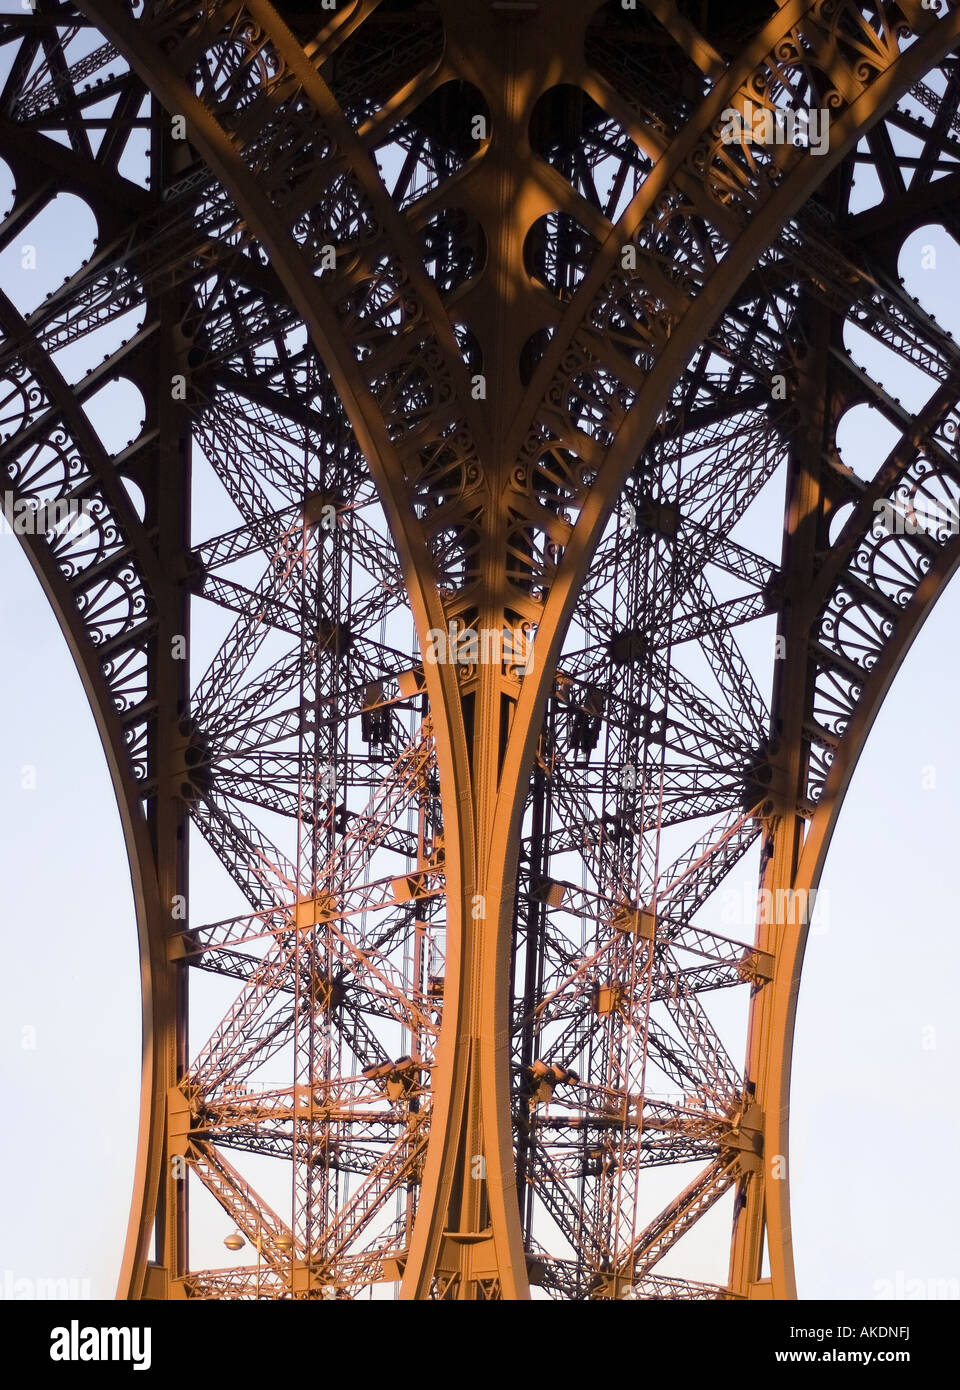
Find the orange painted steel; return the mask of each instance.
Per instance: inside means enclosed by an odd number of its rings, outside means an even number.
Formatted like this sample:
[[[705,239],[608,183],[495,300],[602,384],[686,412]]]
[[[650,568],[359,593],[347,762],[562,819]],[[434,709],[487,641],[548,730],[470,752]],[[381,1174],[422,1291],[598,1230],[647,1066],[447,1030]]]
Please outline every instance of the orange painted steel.
[[[42,123],[99,63],[122,95],[105,146],[123,148],[142,100],[150,104],[150,182],[143,208],[118,172],[132,254],[93,183],[102,257],[145,303],[155,351],[129,354],[149,423],[121,460],[86,439],[90,490],[104,489],[116,544],[103,538],[98,566],[130,565],[128,630],[96,632],[87,588],[71,591],[41,538],[24,539],[72,645],[107,746],[134,871],[144,994],[144,1078],[136,1178],[120,1297],[356,1297],[392,1286],[401,1299],[795,1298],[787,1167],[790,1064],[807,921],[760,919],[750,942],[715,933],[698,914],[747,850],[760,842],[763,898],[812,893],[857,755],[909,642],[960,560],[955,534],[906,541],[876,530],[876,504],[933,486],[952,498],[958,353],[896,283],[896,241],[938,205],[932,170],[955,145],[957,8],[810,0],[755,6],[644,4],[342,3],[330,11],[258,0],[75,0],[104,49],[51,30],[48,86],[26,80],[0,128],[0,152],[23,167],[18,120]],[[935,390],[870,483],[837,466],[835,431],[844,410],[865,397],[896,418],[893,402],[839,359],[848,317],[925,366]],[[166,905],[188,897],[187,826],[192,820],[247,898],[248,916],[186,926]],[[81,440],[76,404],[93,382],[69,386],[52,365],[54,328],[19,319],[8,301],[0,325],[7,343],[35,333],[34,354],[10,370],[35,373],[56,425]],[[186,1173],[212,1194],[257,1265],[191,1268]],[[712,1284],[656,1266],[729,1193],[734,1203],[728,1269]],[[184,671],[165,656],[202,596],[235,614],[236,624],[191,698]],[[724,122],[748,109],[828,112],[829,147],[727,138]],[[190,543],[190,458],[202,449],[245,522],[203,544]],[[186,981],[192,966],[242,981],[236,1003],[192,1062]],[[730,534],[780,462],[787,480],[779,566]],[[867,150],[894,210],[873,247],[848,208],[854,162]],[[741,985],[748,1035],[744,1068],[733,1063],[703,1000]],[[226,1149],[290,1163],[291,1211],[259,1194]],[[775,617],[781,658],[755,679],[732,633],[742,622]],[[78,183],[90,148],[81,103],[70,156],[40,145],[41,179]],[[923,175],[907,192],[886,122],[924,140]],[[438,632],[446,643],[510,634],[512,650],[432,661]],[[71,289],[91,332],[107,299],[90,271]],[[258,1066],[290,1049],[291,1085],[255,1084]],[[719,695],[681,669],[686,642],[698,643]],[[266,629],[295,644],[275,667],[255,667]],[[146,489],[146,519],[140,527],[113,473]],[[25,413],[7,454],[25,459],[37,423]],[[256,554],[268,568],[255,589],[229,565]],[[288,817],[296,843],[274,841],[260,811]],[[32,61],[34,29],[12,20],[7,39]],[[142,688],[116,699],[122,670],[142,659]],[[721,570],[748,590],[726,600],[713,591]],[[392,640],[399,613],[411,616],[415,641]],[[388,851],[406,858],[399,879],[381,866]]]

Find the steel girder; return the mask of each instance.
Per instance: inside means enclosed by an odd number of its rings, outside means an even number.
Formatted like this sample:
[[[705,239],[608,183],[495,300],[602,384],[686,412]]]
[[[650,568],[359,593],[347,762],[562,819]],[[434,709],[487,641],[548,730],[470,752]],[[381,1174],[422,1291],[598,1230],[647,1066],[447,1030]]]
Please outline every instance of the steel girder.
[[[754,941],[734,940],[698,920],[731,869],[759,840],[764,903],[815,890],[845,786],[889,681],[960,554],[945,517],[958,497],[956,347],[898,284],[895,255],[905,233],[935,217],[951,227],[957,151],[957,14],[952,5],[817,3],[723,7],[579,5],[453,4],[112,3],[39,4],[6,20],[0,144],[17,191],[0,236],[14,242],[58,192],[78,193],[98,219],[95,254],[31,314],[2,301],[6,473],[17,499],[85,501],[90,527],[23,538],[74,650],[109,754],[133,867],[142,950],[146,1057],[137,1180],[120,1294],[132,1297],[350,1297],[394,1281],[408,1298],[794,1297],[785,1155],[792,1028],[807,922],[761,911]],[[185,1173],[206,1188],[258,1253],[255,1271],[192,1268]],[[931,381],[928,403],[913,417],[849,361],[841,331],[848,320],[920,367]],[[186,920],[188,821],[208,842],[251,910],[205,927]],[[723,139],[724,113],[754,107],[829,110],[829,150]],[[733,1189],[730,1272],[712,1284],[654,1268]],[[837,421],[857,401],[873,403],[901,438],[870,480],[838,463]],[[116,375],[139,387],[146,418],[126,450],[104,448],[84,407]],[[190,1047],[186,977],[193,966],[241,982],[236,1001],[200,1051]],[[729,534],[784,465],[787,503],[779,563]],[[183,649],[201,600],[231,614],[233,624],[190,694]],[[191,525],[191,455],[212,465],[240,526]],[[737,1067],[707,1011],[712,996],[739,987],[750,1019],[745,1067]],[[97,366],[65,378],[64,351],[136,312],[143,322]],[[293,1176],[283,1214],[227,1159],[227,1150],[284,1164]],[[756,672],[739,651],[737,626],[776,617],[779,660]],[[852,172],[867,163],[883,188],[879,207],[850,214]],[[652,1172],[699,1164],[651,1208]],[[876,523],[924,500],[928,523],[897,530]],[[719,677],[712,693],[683,669],[691,645]],[[269,1061],[287,1068],[289,1086],[256,1080]]]

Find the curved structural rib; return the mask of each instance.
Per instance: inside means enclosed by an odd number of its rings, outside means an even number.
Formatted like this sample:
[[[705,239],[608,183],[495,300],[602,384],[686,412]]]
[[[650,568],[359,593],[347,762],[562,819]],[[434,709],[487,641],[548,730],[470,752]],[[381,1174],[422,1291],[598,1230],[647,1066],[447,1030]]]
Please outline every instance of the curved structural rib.
[[[877,526],[923,489],[944,505],[956,496],[956,350],[897,283],[895,235],[950,204],[956,140],[958,12],[914,3],[705,6],[699,30],[679,4],[564,4],[551,13],[480,0],[340,4],[333,13],[257,0],[145,4],[89,1],[9,21],[0,144],[17,184],[3,236],[16,239],[59,187],[80,190],[99,220],[94,257],[29,316],[0,305],[13,421],[5,452],[18,497],[95,497],[101,540],[31,544],[94,700],[126,813],[144,953],[147,1054],[137,1188],[121,1294],[132,1297],[352,1297],[383,1282],[410,1298],[794,1297],[786,1172],[789,1059],[805,923],[762,913],[754,942],[709,930],[702,908],[759,838],[764,903],[814,888],[852,763],[905,647],[957,561],[954,534]],[[922,368],[932,394],[914,419],[850,364],[842,336],[847,319]],[[655,1268],[726,1193],[734,1200],[731,1268],[711,1285]],[[214,851],[249,910],[209,926],[186,922],[188,820]],[[187,1175],[214,1196],[257,1261],[201,1270],[188,1254]],[[869,399],[903,434],[870,482],[838,463],[835,429],[845,409]],[[146,408],[141,434],[119,455],[104,452],[80,406],[116,374],[137,385]],[[187,975],[192,967],[237,980],[237,999],[199,1052],[188,1037]],[[55,354],[139,309],[135,335],[67,385]],[[202,599],[230,614],[231,627],[188,689],[189,614]],[[751,1021],[742,1074],[709,1015],[714,991],[739,987]],[[259,1193],[226,1153],[265,1155],[292,1168],[290,1211]],[[784,474],[783,551],[749,529],[750,505]],[[778,640],[767,673],[744,660],[735,628],[775,616]],[[875,167],[888,213],[864,222],[850,204],[854,161]],[[232,520],[201,491],[191,527],[191,471],[202,457],[222,486]],[[909,189],[890,132],[897,126],[921,143]],[[144,190],[119,171],[145,130]],[[112,574],[128,613],[110,628]],[[787,112],[802,130],[795,142],[776,137]],[[68,128],[70,151],[43,132]]]

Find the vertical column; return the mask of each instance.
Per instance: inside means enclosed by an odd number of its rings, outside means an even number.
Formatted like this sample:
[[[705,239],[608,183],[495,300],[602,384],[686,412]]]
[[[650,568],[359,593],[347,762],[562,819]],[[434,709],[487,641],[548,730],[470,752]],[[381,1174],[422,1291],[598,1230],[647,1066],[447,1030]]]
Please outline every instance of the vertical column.
[[[162,1166],[157,1178],[154,1268],[147,1271],[141,1296],[180,1297],[188,1260],[188,1228],[186,1158],[190,1117],[189,1105],[178,1088],[188,1062],[188,967],[177,947],[188,913],[188,815],[184,787],[203,752],[191,743],[188,721],[190,650],[189,608],[187,584],[190,510],[189,343],[182,330],[183,304],[178,290],[166,290],[149,309],[159,320],[150,380],[142,381],[148,420],[156,428],[156,441],[146,460],[153,477],[144,479],[155,509],[158,567],[167,584],[154,596],[157,607],[156,641],[152,659],[151,694],[155,704],[153,737],[157,791],[148,806],[148,824],[156,866],[157,914],[150,930],[156,941],[152,986],[156,1086],[166,1101]],[[171,139],[171,117],[154,100],[151,121],[151,183],[159,204],[162,191],[187,156],[186,144]]]
[[[810,620],[806,599],[812,588],[822,512],[822,460],[828,425],[828,365],[832,321],[828,309],[808,302],[806,306],[807,341],[793,380],[787,379],[796,403],[797,428],[788,473],[783,556],[784,588],[777,642],[771,737],[768,751],[769,795],[762,807],[763,833],[756,945],[773,963],[773,979],[759,979],[753,988],[748,1031],[745,1104],[752,1113],[749,1122],[763,1131],[763,1151],[755,1172],[744,1174],[737,1188],[729,1287],[743,1298],[796,1298],[789,1211],[788,1116],[792,1021],[810,907],[807,895],[797,893],[797,873],[807,822],[802,809],[809,751],[803,728],[810,707],[812,675],[808,647]],[[769,1280],[762,1275],[765,1234],[770,1268]]]

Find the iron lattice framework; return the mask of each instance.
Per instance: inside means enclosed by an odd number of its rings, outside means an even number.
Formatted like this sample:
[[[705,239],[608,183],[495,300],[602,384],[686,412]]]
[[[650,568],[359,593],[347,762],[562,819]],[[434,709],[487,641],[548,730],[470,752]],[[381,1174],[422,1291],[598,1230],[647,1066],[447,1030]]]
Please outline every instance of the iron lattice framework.
[[[133,872],[144,980],[145,1066],[138,1168],[121,1297],[383,1297],[466,1299],[795,1297],[785,1159],[792,1028],[806,928],[792,913],[765,912],[737,938],[704,925],[711,900],[737,862],[759,847],[762,902],[794,902],[815,887],[850,772],[897,665],[960,557],[956,529],[938,523],[958,501],[958,348],[897,279],[903,239],[931,221],[953,233],[960,168],[960,16],[953,2],[788,0],[508,3],[504,0],[41,0],[3,15],[0,150],[16,186],[0,244],[19,247],[63,194],[82,198],[97,222],[93,254],[38,306],[1,294],[3,486],[21,502],[82,501],[89,524],[21,537],[84,675],[118,792]],[[256,1262],[214,1269],[189,1241],[187,1188],[209,1191],[256,1252]],[[843,332],[850,324],[924,374],[927,403],[913,415],[852,360]],[[826,110],[829,148],[724,135],[725,113]],[[865,477],[839,461],[837,424],[860,403],[872,404],[897,438]],[[729,1268],[707,1282],[682,1239],[729,1192],[734,1216]],[[107,446],[92,403],[117,380],[140,391],[144,422],[127,447]],[[220,921],[186,919],[189,845],[226,870]],[[221,1022],[189,1029],[187,980],[220,975]],[[717,1015],[741,1019],[746,1055],[732,1056]],[[918,506],[933,523],[899,530],[876,521]],[[878,182],[872,207],[851,205],[855,172]],[[744,656],[750,623],[779,638]],[[740,539],[748,512],[766,518],[754,547]]]

